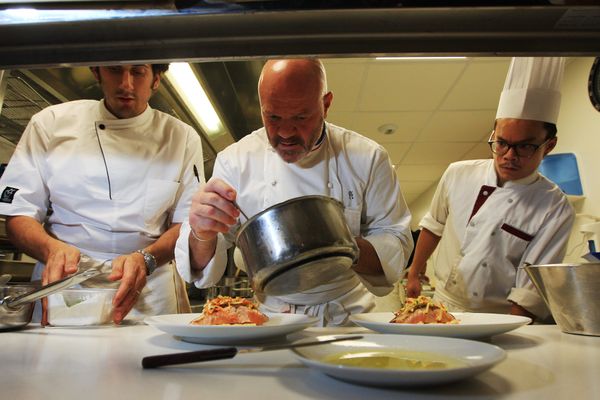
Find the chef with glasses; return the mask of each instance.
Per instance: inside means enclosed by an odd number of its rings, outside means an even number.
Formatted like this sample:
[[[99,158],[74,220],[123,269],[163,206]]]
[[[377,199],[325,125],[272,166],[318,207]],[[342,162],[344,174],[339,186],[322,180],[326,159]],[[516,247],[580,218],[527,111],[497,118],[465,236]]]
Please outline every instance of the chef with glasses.
[[[436,280],[434,299],[444,303],[450,311],[506,313],[524,315],[543,320],[549,316],[546,306],[521,266],[526,262],[533,264],[559,263],[563,260],[575,214],[565,195],[558,186],[537,172],[542,159],[556,146],[557,121],[560,105],[560,86],[564,69],[564,59],[554,57],[523,57],[512,60],[501,97],[493,130],[488,140],[493,159],[460,161],[450,165],[440,180],[429,211],[420,222],[421,229],[408,275],[407,296],[416,298],[421,292],[421,281],[426,269],[426,263],[437,247],[439,252],[431,259]]]

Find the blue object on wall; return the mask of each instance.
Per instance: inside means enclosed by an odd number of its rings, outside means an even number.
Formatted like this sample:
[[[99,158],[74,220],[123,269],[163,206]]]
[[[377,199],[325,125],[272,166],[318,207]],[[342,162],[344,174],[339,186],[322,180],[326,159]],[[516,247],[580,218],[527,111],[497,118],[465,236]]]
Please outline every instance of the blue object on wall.
[[[574,195],[583,195],[583,193],[575,154],[571,153],[548,154],[542,161],[539,167],[539,172],[558,185],[565,194]]]

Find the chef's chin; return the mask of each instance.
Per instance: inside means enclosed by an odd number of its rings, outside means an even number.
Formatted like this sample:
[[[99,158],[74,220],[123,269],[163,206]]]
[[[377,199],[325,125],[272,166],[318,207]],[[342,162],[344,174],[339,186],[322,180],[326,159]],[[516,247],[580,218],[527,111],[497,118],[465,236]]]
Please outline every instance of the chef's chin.
[[[513,180],[517,180],[523,178],[521,170],[500,168],[498,172],[499,177],[502,182],[512,181]]]
[[[284,150],[279,147],[276,150],[280,157],[287,163],[294,163],[300,160],[306,155],[306,151],[288,150]]]

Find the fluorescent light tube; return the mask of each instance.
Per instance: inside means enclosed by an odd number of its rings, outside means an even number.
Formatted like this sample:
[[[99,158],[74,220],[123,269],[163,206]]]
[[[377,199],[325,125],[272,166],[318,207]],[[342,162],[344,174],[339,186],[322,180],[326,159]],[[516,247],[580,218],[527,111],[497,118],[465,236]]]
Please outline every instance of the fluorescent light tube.
[[[195,119],[209,136],[217,136],[223,132],[223,124],[213,106],[205,91],[191,67],[188,63],[171,63],[168,70],[165,75],[169,81],[174,87],[183,100]]]

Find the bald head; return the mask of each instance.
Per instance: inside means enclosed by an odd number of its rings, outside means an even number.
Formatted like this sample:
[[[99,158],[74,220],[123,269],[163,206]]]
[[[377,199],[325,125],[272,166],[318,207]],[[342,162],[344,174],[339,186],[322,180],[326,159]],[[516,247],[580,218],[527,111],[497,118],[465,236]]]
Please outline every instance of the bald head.
[[[303,158],[313,149],[323,131],[324,121],[333,98],[332,93],[327,91],[325,70],[321,62],[316,59],[286,59],[284,60],[269,60],[264,66],[259,80],[258,89],[262,118],[271,145],[286,162],[293,163]]]
[[[303,95],[312,94],[320,98],[327,93],[326,71],[320,60],[316,59],[274,59],[266,62],[261,73],[258,86],[259,96],[261,99],[265,96],[274,96],[284,95],[288,97],[296,94]]]

